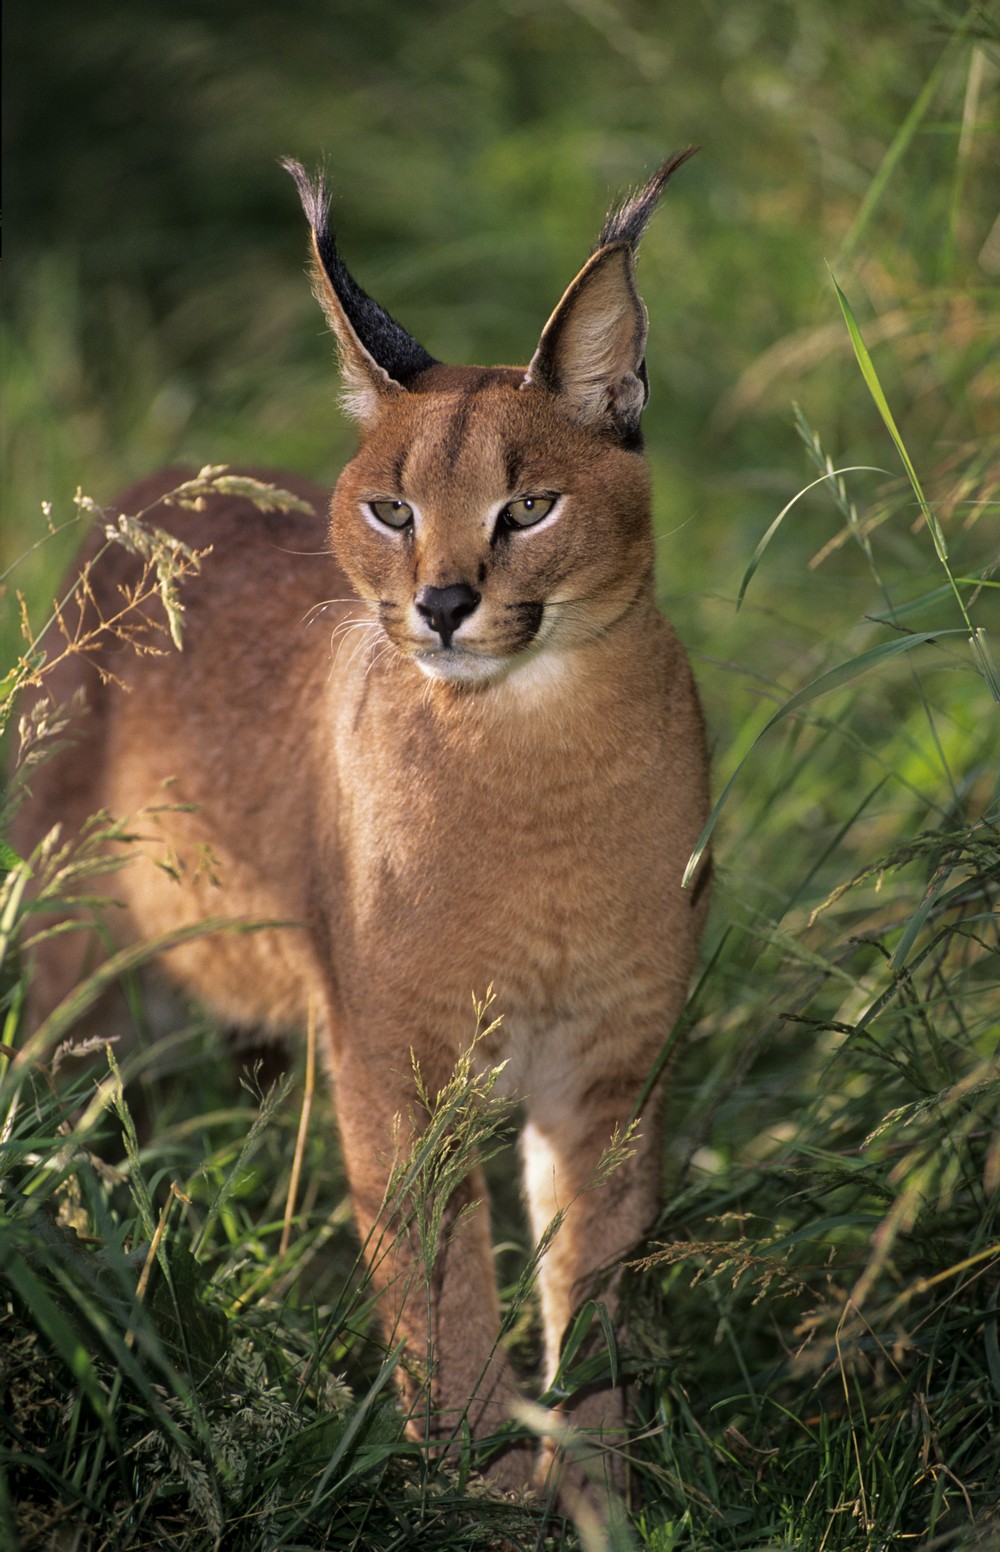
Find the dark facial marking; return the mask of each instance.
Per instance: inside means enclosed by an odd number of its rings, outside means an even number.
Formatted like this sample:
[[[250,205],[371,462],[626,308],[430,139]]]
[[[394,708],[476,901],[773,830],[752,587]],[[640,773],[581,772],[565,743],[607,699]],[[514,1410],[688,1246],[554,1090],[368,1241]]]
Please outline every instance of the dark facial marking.
[[[523,456],[521,450],[516,446],[510,446],[505,452],[505,474],[508,493],[512,495],[518,490],[519,479],[523,464]]]
[[[527,646],[536,636],[542,622],[544,606],[541,602],[529,600],[506,605],[505,612],[513,616],[513,628],[516,632],[516,646],[519,651]]]
[[[474,401],[493,374],[487,370],[479,374],[469,385],[461,396],[447,428],[444,441],[443,454],[449,468],[454,468],[461,454]]]
[[[393,481],[392,489],[395,494],[401,494],[403,487],[403,481],[406,464],[408,460],[410,449],[408,445],[400,449],[395,460],[392,477]]]

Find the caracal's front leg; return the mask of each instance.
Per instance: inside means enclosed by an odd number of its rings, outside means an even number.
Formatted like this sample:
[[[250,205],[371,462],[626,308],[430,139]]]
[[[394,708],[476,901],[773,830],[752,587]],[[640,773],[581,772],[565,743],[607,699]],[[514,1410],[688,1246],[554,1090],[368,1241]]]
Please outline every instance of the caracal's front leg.
[[[551,1385],[558,1370],[562,1340],[574,1312],[591,1296],[603,1302],[618,1330],[618,1263],[641,1239],[655,1217],[659,1192],[661,1152],[658,1097],[648,1099],[624,1154],[601,1182],[601,1162],[615,1138],[622,1140],[642,1090],[644,1073],[624,1077],[617,1071],[595,1072],[588,1062],[585,1084],[562,1083],[557,1100],[545,1097],[530,1105],[522,1143],[525,1188],[534,1237],[538,1242],[558,1213],[564,1218],[541,1261],[540,1285],[545,1344],[545,1381]],[[583,1470],[569,1473],[578,1491],[585,1480],[603,1477],[620,1491],[624,1485],[625,1403],[621,1381],[587,1388],[567,1406],[566,1419],[595,1450],[582,1452]],[[553,1444],[542,1450],[536,1476],[540,1484],[555,1471],[566,1471]],[[580,1358],[604,1345],[603,1325],[596,1319]],[[573,1486],[560,1489],[571,1506]]]
[[[517,1388],[505,1354],[498,1342],[500,1311],[494,1276],[486,1185],[480,1169],[473,1169],[449,1196],[434,1245],[422,1237],[419,1214],[428,1219],[427,1178],[414,1176],[407,1166],[419,1144],[427,1113],[422,1113],[407,1054],[394,1072],[358,1044],[342,1042],[334,1060],[334,1090],[341,1139],[359,1233],[379,1297],[382,1323],[388,1343],[406,1342],[400,1373],[409,1431],[414,1438],[460,1439],[465,1418],[474,1437],[488,1435],[509,1419]],[[487,1469],[490,1478],[505,1486],[524,1485],[531,1473],[526,1450],[508,1449]],[[409,1181],[406,1191],[389,1194],[392,1177]],[[424,1081],[437,1076],[441,1085],[451,1074],[433,1075],[424,1067]]]

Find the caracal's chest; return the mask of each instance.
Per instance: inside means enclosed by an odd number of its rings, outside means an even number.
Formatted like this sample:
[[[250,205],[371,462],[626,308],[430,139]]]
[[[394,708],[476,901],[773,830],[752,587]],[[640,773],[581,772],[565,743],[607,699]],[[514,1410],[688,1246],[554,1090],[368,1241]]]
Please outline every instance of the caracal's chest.
[[[683,861],[671,839],[670,773],[663,706],[621,708],[611,691],[575,696],[571,676],[562,688],[516,701],[517,684],[474,695],[424,694],[409,702],[383,685],[346,700],[339,722],[340,811],[335,823],[343,897],[336,907],[336,949],[345,961],[341,982],[359,1001],[375,981],[389,998],[425,997],[440,1020],[464,1019],[472,1031],[472,1000],[492,989],[510,1035],[584,1019],[590,1024],[639,995],[661,997],[663,977],[670,974],[669,916]]]

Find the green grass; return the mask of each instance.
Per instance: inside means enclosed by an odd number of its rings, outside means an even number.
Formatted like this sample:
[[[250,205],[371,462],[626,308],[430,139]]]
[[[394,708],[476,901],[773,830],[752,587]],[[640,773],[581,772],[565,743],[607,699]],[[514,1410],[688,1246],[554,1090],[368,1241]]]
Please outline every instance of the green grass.
[[[640,275],[651,314],[649,441],[660,527],[661,592],[693,655],[714,741],[714,915],[671,1083],[663,1212],[626,1283],[638,1427],[630,1449],[636,1510],[614,1546],[685,1551],[1000,1547],[1000,944],[1000,708],[997,703],[999,454],[994,160],[1000,64],[995,10],[749,3],[663,20],[654,7],[573,8],[467,7],[473,37],[458,49],[444,8],[431,25],[380,7],[381,61],[350,26],[303,2],[281,35],[252,7],[239,31],[158,8],[148,49],[114,5],[46,62],[21,113],[23,162],[62,219],[60,243],[28,200],[6,327],[3,675],[33,672],[14,589],[37,633],[79,530],[75,486],[99,501],[158,462],[262,462],[333,474],[349,444],[301,270],[302,230],[261,169],[281,152],[357,160],[373,187],[344,191],[343,236],[363,280],[445,357],[521,359],[597,227],[604,187],[637,178],[665,148],[659,91],[669,80],[673,139],[707,141],[648,236]],[[478,1484],[473,1446],[447,1472],[403,1435],[391,1378],[399,1354],[378,1329],[359,1259],[328,1098],[299,1051],[277,1089],[227,1055],[201,1013],[188,1009],[157,1053],[137,1052],[93,1056],[100,1083],[58,1052],[64,1029],[22,1056],[20,948],[35,926],[7,854],[0,912],[4,1046],[0,1076],[0,1541],[17,1548],[439,1549],[572,1547],[576,1534],[535,1502],[496,1501]],[[499,1272],[512,1351],[530,1372],[537,1359],[530,1253],[504,1153],[495,1164]],[[454,1133],[507,1147],[510,1122],[460,1081],[442,1103],[441,1138],[406,1184],[430,1219]],[[126,72],[98,93],[97,61],[127,57],[147,99],[134,140],[113,130]],[[133,190],[132,220],[116,228],[115,171]],[[52,880],[54,890],[86,887],[87,855]],[[73,108],[76,137],[57,134],[54,101]],[[336,92],[318,40],[334,28]]]

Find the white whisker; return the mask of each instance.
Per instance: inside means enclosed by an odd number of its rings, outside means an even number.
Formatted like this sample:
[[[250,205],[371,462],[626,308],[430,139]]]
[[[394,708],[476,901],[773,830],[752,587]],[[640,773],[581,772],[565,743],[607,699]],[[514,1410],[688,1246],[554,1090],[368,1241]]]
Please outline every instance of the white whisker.
[[[339,622],[331,632],[331,639],[335,639],[339,636],[345,635],[352,630],[375,630],[379,629],[378,622],[370,619],[352,617]]]
[[[372,627],[360,634],[358,640],[353,644],[347,667],[351,669],[366,653],[371,657],[379,646],[382,638],[377,627]]]
[[[365,678],[379,664],[387,658],[396,657],[401,659],[405,656],[391,640],[386,637],[380,650],[374,653],[365,671]]]
[[[307,626],[312,623],[315,618],[328,608],[341,605],[354,605],[363,604],[364,600],[359,599],[356,595],[342,598],[333,598],[320,601],[311,606],[303,617],[302,623]]]

